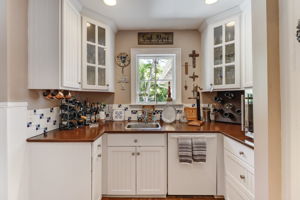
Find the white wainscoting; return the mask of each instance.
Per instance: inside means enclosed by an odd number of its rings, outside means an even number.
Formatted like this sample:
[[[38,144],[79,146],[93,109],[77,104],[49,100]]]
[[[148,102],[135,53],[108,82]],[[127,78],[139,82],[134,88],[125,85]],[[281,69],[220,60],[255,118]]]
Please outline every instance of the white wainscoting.
[[[29,178],[28,169],[28,147],[26,142],[27,136],[26,131],[27,109],[27,102],[0,102],[0,187],[1,189],[0,194],[1,200],[29,200],[28,195],[28,176]]]

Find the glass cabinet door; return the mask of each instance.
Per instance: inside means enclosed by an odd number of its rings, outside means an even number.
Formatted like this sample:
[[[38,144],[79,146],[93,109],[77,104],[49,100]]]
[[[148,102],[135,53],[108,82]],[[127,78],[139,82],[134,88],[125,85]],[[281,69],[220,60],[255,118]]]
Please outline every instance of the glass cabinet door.
[[[237,58],[237,51],[236,53],[237,45],[237,35],[236,30],[237,20],[231,20],[233,21],[228,21],[222,24],[222,23],[214,27],[213,28],[213,84],[217,87],[223,87],[223,88],[227,85],[235,85],[237,82],[236,74]]]
[[[85,76],[84,81],[85,79],[85,85],[87,89],[103,89],[107,88],[106,72],[107,68],[106,60],[106,44],[107,46],[106,38],[107,40],[106,33],[106,29],[94,20],[84,19],[83,21],[83,25],[85,33],[84,44],[86,47],[83,53],[85,60],[84,64]]]

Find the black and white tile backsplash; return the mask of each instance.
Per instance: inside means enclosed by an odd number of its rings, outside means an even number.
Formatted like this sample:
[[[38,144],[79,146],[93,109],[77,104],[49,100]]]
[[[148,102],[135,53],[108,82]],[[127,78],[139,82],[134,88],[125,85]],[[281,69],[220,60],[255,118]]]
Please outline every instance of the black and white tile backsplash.
[[[28,110],[27,119],[27,125],[26,123],[27,129],[27,133],[29,137],[31,137],[59,128],[59,115],[60,111],[59,107],[53,107],[55,108],[36,109],[32,110]]]
[[[28,110],[27,123],[26,125],[28,133],[28,137],[31,137],[59,128],[60,112],[59,106],[54,108],[36,109],[32,110]],[[124,110],[125,117],[125,121],[136,121],[139,115],[142,111],[142,106],[135,106],[128,104],[108,104],[105,109],[106,115],[106,120],[112,120],[112,114],[114,109],[119,109]],[[185,104],[183,105],[175,105],[176,111],[177,109],[177,114],[176,119],[179,120],[179,119],[184,107],[195,107],[195,104]],[[162,106],[156,106],[155,114],[157,120],[161,120],[162,111],[164,107]]]

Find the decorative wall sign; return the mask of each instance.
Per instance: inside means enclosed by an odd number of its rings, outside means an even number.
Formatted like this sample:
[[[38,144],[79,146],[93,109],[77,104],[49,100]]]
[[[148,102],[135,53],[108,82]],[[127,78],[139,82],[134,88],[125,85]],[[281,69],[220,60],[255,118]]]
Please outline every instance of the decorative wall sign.
[[[125,84],[128,83],[128,78],[124,76],[122,76],[118,82],[120,84],[121,88],[121,90],[125,90]]]
[[[199,54],[196,54],[196,51],[194,50],[193,49],[192,54],[188,54],[190,55],[188,56],[192,58],[192,62],[193,68],[196,68],[196,58],[199,57]]]
[[[118,54],[116,58],[116,64],[120,67],[122,68],[122,74],[124,74],[124,68],[127,67],[130,63],[130,58],[128,54],[123,52],[119,54]]]
[[[138,45],[173,45],[174,36],[173,32],[139,32],[138,35]]]
[[[298,23],[296,35],[298,41],[300,44],[300,20],[299,18]]]
[[[194,71],[192,76],[189,76],[189,78],[193,79],[193,81],[194,83],[195,79],[199,77],[199,76],[195,74],[195,73]]]

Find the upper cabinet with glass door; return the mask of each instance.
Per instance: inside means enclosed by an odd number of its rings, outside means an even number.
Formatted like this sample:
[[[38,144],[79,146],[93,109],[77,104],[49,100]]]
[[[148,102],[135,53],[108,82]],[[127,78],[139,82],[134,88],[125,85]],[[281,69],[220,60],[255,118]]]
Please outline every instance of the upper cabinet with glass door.
[[[212,81],[211,85],[215,89],[232,89],[240,87],[240,51],[239,32],[240,34],[239,25],[239,17],[234,17],[221,22],[215,24],[211,26],[211,34],[213,35],[212,48]]]
[[[110,71],[113,66],[109,64],[108,60],[109,56],[108,54],[110,46],[109,41],[108,27],[101,23],[94,20],[83,17],[83,22],[83,54],[82,52],[83,60],[82,58],[83,64],[82,72],[83,76],[82,78],[83,82],[83,89],[104,91],[108,91],[110,84],[110,75],[111,71]]]

